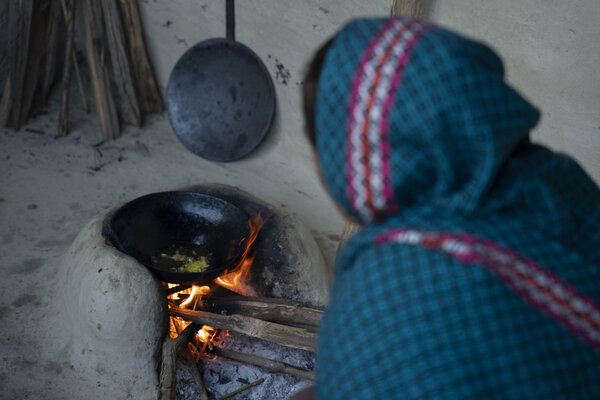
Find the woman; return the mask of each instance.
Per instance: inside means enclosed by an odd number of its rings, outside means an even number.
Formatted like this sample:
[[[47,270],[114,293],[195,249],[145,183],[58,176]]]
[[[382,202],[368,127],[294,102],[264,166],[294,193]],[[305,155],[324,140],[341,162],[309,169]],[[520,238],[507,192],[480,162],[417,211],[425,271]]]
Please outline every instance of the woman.
[[[425,399],[600,398],[600,190],[573,159],[530,142],[529,133],[539,120],[539,112],[504,81],[502,62],[490,48],[428,23],[412,19],[359,19],[349,23],[316,54],[306,77],[304,98],[309,137],[314,146],[325,186],[345,214],[365,225],[338,254],[331,299],[318,336],[316,397],[320,399]],[[297,398],[312,398],[316,394],[303,391]]]

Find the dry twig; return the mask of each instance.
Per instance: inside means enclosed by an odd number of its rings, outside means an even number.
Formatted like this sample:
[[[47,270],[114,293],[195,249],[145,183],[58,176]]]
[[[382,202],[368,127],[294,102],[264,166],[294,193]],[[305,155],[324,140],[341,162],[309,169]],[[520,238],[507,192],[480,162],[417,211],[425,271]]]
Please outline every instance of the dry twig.
[[[63,72],[62,83],[61,106],[59,114],[59,119],[58,136],[66,136],[68,132],[69,96],[70,92],[70,82],[72,66],[73,43],[75,11],[76,1],[72,0],[68,0],[70,5],[66,4],[65,0],[62,0],[65,21],[67,26],[66,40],[65,61]],[[75,59],[73,63],[77,63]]]
[[[107,64],[107,60],[109,50],[104,39],[104,17],[102,11],[101,4],[95,0],[83,0],[83,11],[85,31],[85,40],[87,56],[91,74],[93,94],[98,121],[103,134],[104,139],[113,139],[119,136],[120,129],[116,105],[113,96],[110,79],[110,72]]]
[[[192,354],[189,348],[184,351],[184,356],[186,360],[190,366],[191,372],[196,384],[197,388],[202,400],[208,400],[208,394],[205,387],[203,379],[195,359]]]
[[[218,398],[215,400],[224,400],[232,397],[242,392],[260,384],[264,382],[265,378],[262,378],[245,386],[239,389],[224,396]]]
[[[228,349],[220,348],[214,346],[210,353],[221,357],[226,358],[240,362],[254,365],[265,369],[272,373],[281,373],[290,375],[305,379],[315,381],[315,376],[314,371],[307,370],[295,367],[285,363],[250,354],[243,353]]]
[[[83,86],[83,84],[75,50],[74,48],[71,48],[71,57],[73,66],[75,70],[76,77],[80,95],[83,107],[86,113],[90,111],[89,107]],[[61,0],[63,13],[64,18],[66,23],[68,23],[68,11],[67,6],[65,0]],[[73,2],[72,18],[75,19],[75,2]],[[69,56],[66,54],[65,58]]]

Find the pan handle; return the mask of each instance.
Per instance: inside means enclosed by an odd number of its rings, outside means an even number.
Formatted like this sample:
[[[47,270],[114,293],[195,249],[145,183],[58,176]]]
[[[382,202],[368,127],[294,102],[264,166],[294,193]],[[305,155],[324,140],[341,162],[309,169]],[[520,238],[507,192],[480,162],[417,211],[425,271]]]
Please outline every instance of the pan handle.
[[[226,38],[230,40],[235,41],[235,13],[234,0],[226,0]]]

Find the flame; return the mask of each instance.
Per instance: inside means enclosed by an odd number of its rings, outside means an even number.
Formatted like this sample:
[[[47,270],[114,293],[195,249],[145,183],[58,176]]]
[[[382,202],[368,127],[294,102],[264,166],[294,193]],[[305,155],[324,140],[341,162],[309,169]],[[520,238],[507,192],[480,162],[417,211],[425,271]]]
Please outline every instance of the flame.
[[[187,294],[189,295],[186,300],[182,302],[179,306],[186,309],[193,302],[191,309],[195,309],[199,302],[200,296],[208,294],[210,291],[210,286],[203,286],[193,285],[191,289],[186,289],[168,296],[168,299],[173,300],[181,300],[180,294]],[[203,344],[201,353],[217,332],[217,329],[209,326],[203,326],[198,331],[195,337],[198,343],[202,343]],[[184,330],[188,326],[190,322],[184,320],[178,317],[171,317],[172,328],[170,332],[170,338],[176,338],[180,332]],[[169,289],[178,285],[175,284],[170,284],[169,282],[168,287]]]
[[[250,296],[258,296],[251,286],[246,284],[247,277],[249,273],[253,263],[255,255],[250,253],[253,248],[252,246],[266,220],[263,220],[259,212],[256,216],[248,220],[248,224],[250,228],[250,235],[247,241],[246,246],[240,260],[241,260],[233,270],[227,271],[213,281],[222,286],[239,294]]]
[[[253,288],[246,283],[247,278],[253,263],[255,256],[252,252],[254,244],[262,227],[268,218],[263,220],[260,213],[247,221],[250,228],[250,234],[239,262],[232,270],[228,270],[214,281],[216,283],[228,289],[247,296],[255,296],[257,295]],[[207,286],[192,285],[192,287],[172,294],[168,296],[168,300],[176,302],[183,300],[179,305],[179,307],[195,310],[201,300],[201,296],[206,295],[210,292],[211,288]],[[195,345],[191,343],[190,344],[194,352],[199,359],[200,356],[216,337],[221,341],[230,335],[228,331],[223,331],[221,337],[217,336],[218,329],[208,326],[203,326],[198,331],[195,337]],[[170,332],[170,338],[175,338],[191,323],[178,317],[171,317]],[[179,285],[169,283],[166,288],[170,289]],[[185,299],[181,295],[189,295]]]
[[[217,331],[217,329],[213,327],[207,326],[205,325],[199,330],[196,336],[199,341],[203,343],[208,343],[212,340],[215,335]]]
[[[208,294],[210,291],[210,287],[206,286],[201,286],[193,285],[189,296],[185,301],[180,304],[180,307],[185,308],[194,301],[194,305],[191,309],[195,309],[198,303],[199,299],[200,296]]]

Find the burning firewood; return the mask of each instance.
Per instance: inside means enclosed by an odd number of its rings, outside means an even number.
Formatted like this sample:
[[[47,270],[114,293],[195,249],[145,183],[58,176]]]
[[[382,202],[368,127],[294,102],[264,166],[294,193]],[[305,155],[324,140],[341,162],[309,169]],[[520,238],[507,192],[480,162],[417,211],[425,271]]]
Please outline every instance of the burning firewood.
[[[262,339],[285,346],[315,352],[316,333],[303,328],[301,328],[278,324],[242,315],[223,315],[202,311],[193,311],[178,307],[171,307],[169,311],[170,315],[182,318],[200,325],[207,325],[223,329],[231,330],[248,336]]]
[[[323,312],[323,308],[311,306],[297,301],[280,298],[267,298],[243,296],[218,286],[206,294],[200,295],[198,303],[203,311],[217,313],[221,313],[225,312],[229,315],[236,314],[243,315],[263,320],[306,329],[310,331],[315,332],[320,323]]]
[[[188,343],[196,334],[200,327],[192,322],[176,339],[170,339],[167,335],[162,347],[162,359],[159,377],[159,400],[175,400],[176,370],[176,361],[178,356],[186,347]]]
[[[203,286],[204,291],[196,297],[197,308],[210,312],[230,315],[235,314],[243,315],[263,320],[306,329],[312,332],[316,332],[321,320],[323,312],[323,307],[316,307],[297,301],[281,298],[271,298],[244,296],[219,286],[211,288]],[[191,288],[191,285],[180,285],[167,290],[167,297]],[[169,300],[178,306],[181,301],[189,299],[188,294],[179,294],[177,300],[171,299]]]
[[[193,355],[194,345],[190,342],[194,339],[192,338],[188,344],[183,352],[183,355],[187,362],[191,370],[191,373],[195,381],[198,393],[200,394],[201,400],[208,400],[208,394],[205,387],[204,383],[203,378],[199,370],[197,362]],[[172,319],[170,320],[171,328],[174,328],[178,335],[181,335],[182,328],[181,324],[177,323]],[[209,338],[204,343],[205,347],[210,339]],[[205,348],[204,346],[199,354],[204,352]]]
[[[250,284],[248,276],[255,254],[252,247],[248,245],[237,267],[223,274],[212,282],[204,286],[187,284],[176,285],[168,283],[164,283],[172,324],[180,331],[188,320],[201,328],[193,345],[193,354],[197,357],[194,363],[189,355],[184,355],[189,363],[196,381],[202,380],[196,364],[206,354],[254,365],[272,373],[295,376],[303,379],[314,380],[314,371],[299,368],[284,362],[223,348],[229,341],[229,331],[240,333],[236,340],[248,340],[252,343],[268,342],[262,344],[268,348],[279,345],[290,349],[279,348],[281,352],[299,357],[313,358],[314,354],[304,352],[315,352],[316,332],[322,317],[323,309],[309,304],[282,298],[261,298]],[[211,373],[213,366],[208,358],[202,363]],[[257,223],[258,228],[253,231],[255,238],[262,224]],[[235,395],[237,391],[223,398]]]
[[[193,286],[190,284],[183,284],[179,285],[169,288],[166,289],[166,293],[167,297],[168,297],[176,293],[178,293],[191,288]]]

